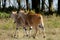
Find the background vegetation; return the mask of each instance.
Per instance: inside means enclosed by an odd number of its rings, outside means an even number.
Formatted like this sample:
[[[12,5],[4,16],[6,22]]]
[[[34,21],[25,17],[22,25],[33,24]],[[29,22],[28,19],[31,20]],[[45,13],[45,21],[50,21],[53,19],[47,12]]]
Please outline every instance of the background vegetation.
[[[13,10],[14,9],[18,11],[22,6],[23,8],[28,10],[28,9],[35,10],[35,12],[40,11],[38,12],[43,12],[43,14],[48,15],[53,15],[53,13],[56,13],[58,16],[60,13],[58,12],[60,9],[59,4],[60,6],[59,1],[60,0],[56,0],[56,1],[54,0],[37,0],[39,1],[35,0],[29,0],[31,1],[27,0],[0,0],[0,11],[3,12],[1,11],[9,12]],[[56,2],[57,1],[57,2],[57,4],[55,4],[56,8],[54,8],[54,4],[53,6],[54,2]],[[7,5],[8,7],[6,7]],[[23,1],[23,2],[22,3],[22,1]],[[7,4],[7,2],[8,2],[8,3]],[[12,2],[13,2],[13,3],[12,4]],[[23,4],[24,3],[26,4]],[[9,5],[10,6],[8,6],[8,5]],[[25,7],[26,7],[27,8],[25,8]]]

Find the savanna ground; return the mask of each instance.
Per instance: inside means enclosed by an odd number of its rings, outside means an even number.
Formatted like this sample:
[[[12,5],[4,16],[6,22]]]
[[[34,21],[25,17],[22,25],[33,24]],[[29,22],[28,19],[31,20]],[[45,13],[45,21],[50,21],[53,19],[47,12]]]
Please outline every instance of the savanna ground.
[[[13,36],[15,29],[15,24],[14,24],[12,19],[10,18],[5,19],[5,18],[0,19],[0,40],[56,40],[60,40],[60,17],[58,15],[56,18],[55,14],[52,16],[48,16],[50,17],[44,16],[45,31],[47,32],[45,32],[46,34],[46,38],[44,39],[42,36],[42,34],[37,34],[36,39],[34,39],[31,37],[32,38],[24,37],[23,38],[24,32],[24,31],[21,27],[19,30],[19,35],[18,33],[19,37],[18,38],[14,38]]]

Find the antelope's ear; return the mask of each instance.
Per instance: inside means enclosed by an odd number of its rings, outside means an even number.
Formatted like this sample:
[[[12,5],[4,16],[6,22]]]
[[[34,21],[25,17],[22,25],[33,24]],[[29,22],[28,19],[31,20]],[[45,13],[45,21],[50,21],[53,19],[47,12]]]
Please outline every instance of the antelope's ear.
[[[16,15],[17,13],[17,11],[12,11],[12,14]]]

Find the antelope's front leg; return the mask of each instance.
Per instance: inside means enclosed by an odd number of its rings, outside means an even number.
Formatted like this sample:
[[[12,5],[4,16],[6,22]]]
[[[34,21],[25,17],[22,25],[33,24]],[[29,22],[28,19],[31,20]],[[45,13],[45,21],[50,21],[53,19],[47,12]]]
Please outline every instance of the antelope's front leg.
[[[23,28],[25,33],[24,36],[28,36],[28,32],[26,27],[24,26]]]
[[[19,30],[19,25],[17,23],[14,35],[14,38],[17,38],[18,36],[19,31],[18,28]]]
[[[29,31],[29,37],[31,37],[32,27],[33,26],[30,26]]]
[[[37,34],[38,29],[35,25],[35,32],[33,36],[33,38],[35,38]]]

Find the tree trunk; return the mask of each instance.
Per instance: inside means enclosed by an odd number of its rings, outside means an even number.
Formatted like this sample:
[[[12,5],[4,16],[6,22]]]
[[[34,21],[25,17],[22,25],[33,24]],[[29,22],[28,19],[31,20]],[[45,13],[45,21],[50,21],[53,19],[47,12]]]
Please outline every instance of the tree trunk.
[[[44,6],[45,0],[42,0],[42,10],[40,11],[44,11],[45,7]]]
[[[26,0],[27,11],[29,9],[28,0]]]
[[[0,1],[0,10],[1,8],[1,0]]]
[[[18,11],[19,11],[21,6],[20,5],[20,0],[17,0],[18,6]]]
[[[40,0],[32,0],[32,9],[35,9],[36,12],[39,12],[40,8]]]
[[[20,2],[22,0],[17,0],[18,6],[18,8],[17,13],[18,13],[21,7]]]
[[[57,15],[60,15],[60,1],[58,0],[58,11]]]
[[[52,15],[53,15],[52,8],[53,0],[49,0],[49,14]]]
[[[1,0],[0,1],[0,12],[1,10]]]
[[[5,11],[6,1],[7,0],[2,1],[4,2],[3,7],[4,12]]]

